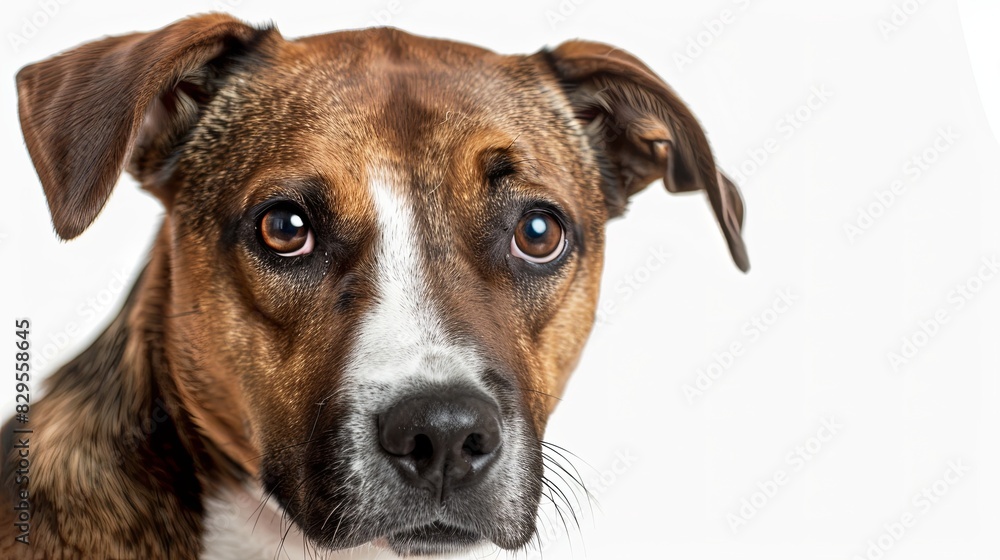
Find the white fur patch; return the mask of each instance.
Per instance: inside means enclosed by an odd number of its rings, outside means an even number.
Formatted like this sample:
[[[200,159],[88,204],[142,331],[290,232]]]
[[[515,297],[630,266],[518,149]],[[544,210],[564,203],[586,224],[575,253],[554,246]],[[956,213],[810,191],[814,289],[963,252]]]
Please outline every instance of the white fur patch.
[[[423,270],[423,256],[411,206],[403,194],[381,175],[373,174],[374,179],[369,186],[376,213],[379,232],[375,256],[377,301],[363,320],[347,374],[348,381],[390,387],[417,382],[449,384],[459,382],[470,387],[481,387],[479,376],[481,361],[473,350],[458,345],[446,335],[435,302],[431,299]]]
[[[205,532],[203,539],[204,548],[199,560],[332,560],[348,558],[360,560],[379,558],[392,558],[396,556],[387,551],[368,546],[335,552],[320,550],[311,545],[307,546],[303,533],[295,526],[290,529],[281,507],[272,499],[264,500],[264,492],[257,484],[237,491],[229,491],[206,501]]]

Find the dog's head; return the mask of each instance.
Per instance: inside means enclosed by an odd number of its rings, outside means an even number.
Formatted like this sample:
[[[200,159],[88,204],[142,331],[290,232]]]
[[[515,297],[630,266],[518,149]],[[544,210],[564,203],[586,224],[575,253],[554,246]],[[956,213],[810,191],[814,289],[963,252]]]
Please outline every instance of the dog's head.
[[[353,31],[287,41],[274,30],[253,28],[222,14],[182,20],[160,31],[104,39],[23,69],[18,76],[22,126],[60,237],[73,239],[94,221],[124,168],[163,203],[169,290],[163,316],[164,357],[184,406],[203,434],[248,472],[257,476],[316,544],[337,549],[380,539],[401,553],[431,553],[489,540],[504,548],[519,548],[532,538],[542,482],[541,434],[593,324],[602,266],[605,222],[621,214],[630,196],[660,178],[671,192],[705,190],[737,266],[746,271],[748,262],[740,234],[744,210],[736,187],[717,172],[705,135],[693,115],[664,82],[633,56],[606,45],[576,41],[529,56],[504,56],[463,44],[417,37],[392,29]]]

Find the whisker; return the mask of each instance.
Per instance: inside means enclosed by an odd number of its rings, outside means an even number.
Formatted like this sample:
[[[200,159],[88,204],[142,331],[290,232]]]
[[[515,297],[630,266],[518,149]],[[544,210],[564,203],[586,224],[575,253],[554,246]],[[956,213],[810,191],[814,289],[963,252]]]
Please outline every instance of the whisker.
[[[309,435],[307,439],[311,439],[315,432],[316,427],[318,424],[322,410],[326,404],[326,400],[316,403],[317,408],[317,412]]]
[[[581,504],[577,493],[570,484],[570,480],[583,488],[585,494],[589,496],[589,492],[582,482],[576,479],[566,471],[564,467],[550,457],[543,456],[543,460],[547,459],[549,463],[560,469],[558,470],[548,469],[552,472],[570,487],[569,489],[572,494],[577,505],[582,513],[582,504]],[[567,474],[563,475],[560,470]],[[591,509],[591,515],[593,515],[592,507]]]
[[[169,319],[177,318],[186,316],[191,315],[201,314],[203,310],[196,308],[191,310],[177,313],[175,314],[167,314],[163,315],[164,318]]]
[[[570,486],[571,491],[576,485],[582,490],[587,501],[591,516],[593,517],[593,504],[598,502],[597,498],[590,490],[582,479],[582,476],[572,463],[564,458],[562,459],[568,462],[573,471],[572,473],[557,459],[549,455],[543,453],[543,460],[547,461],[549,465],[556,467],[558,470],[552,471],[568,484],[573,483]],[[578,495],[573,491],[574,496]]]
[[[560,457],[567,463],[576,475],[574,478],[578,481],[588,497],[588,502],[593,502],[599,504],[599,502],[593,494],[588,490],[583,482],[583,478],[573,461],[566,457],[563,452],[571,455],[595,472],[599,474],[598,470],[577,455],[566,449],[550,442],[542,441],[541,445]]]
[[[562,457],[567,460],[567,462],[573,465],[573,463],[567,459],[563,453],[569,454],[584,464],[596,473],[600,474],[600,471],[591,465],[586,461],[574,453],[565,448],[551,442],[545,441],[540,441],[541,445],[548,448]]]
[[[568,537],[570,533],[568,523],[560,508],[559,504],[553,498],[549,498],[552,502],[557,515],[562,523],[563,529],[563,533]],[[544,479],[543,476],[542,482],[549,490],[550,494],[553,494],[553,489],[549,482]],[[568,543],[572,552],[572,538],[567,538]]]
[[[280,554],[283,550],[284,543],[289,533],[294,525],[294,520],[297,515],[288,520],[288,526],[281,538],[279,542],[278,549],[275,553],[274,560],[278,560]],[[288,556],[286,552],[286,557]]]
[[[551,481],[547,480],[543,476],[543,483],[549,486],[551,491],[556,492],[566,505],[567,508],[573,519],[576,526],[582,537],[582,529],[578,518],[571,503],[566,495],[558,485]],[[567,531],[568,533],[568,526]]]
[[[324,520],[320,528],[321,532],[324,529],[329,520],[333,515],[343,504],[343,502],[337,504],[334,508],[332,508],[330,512]]]
[[[556,400],[561,402],[562,398],[552,395],[543,391],[527,388],[526,387],[525,391],[539,394]]]
[[[247,523],[256,513],[256,519],[254,520],[254,524],[251,530],[251,535],[255,530],[258,522],[262,514],[266,508],[266,503],[270,498],[274,491],[274,488],[266,492],[262,498],[259,504],[246,520]]]

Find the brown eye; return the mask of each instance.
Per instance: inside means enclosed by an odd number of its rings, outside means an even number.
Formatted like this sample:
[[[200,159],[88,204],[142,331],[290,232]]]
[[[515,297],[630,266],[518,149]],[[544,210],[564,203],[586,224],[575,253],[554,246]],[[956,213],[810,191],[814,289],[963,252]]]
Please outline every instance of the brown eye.
[[[294,206],[280,203],[263,214],[258,225],[258,229],[262,243],[280,256],[288,257],[308,254],[312,251],[314,244],[314,239],[303,212]]]
[[[531,211],[523,216],[518,223],[513,236],[510,249],[512,255],[527,261],[541,264],[551,262],[562,254],[565,243],[565,234],[559,222],[551,214],[541,211]]]

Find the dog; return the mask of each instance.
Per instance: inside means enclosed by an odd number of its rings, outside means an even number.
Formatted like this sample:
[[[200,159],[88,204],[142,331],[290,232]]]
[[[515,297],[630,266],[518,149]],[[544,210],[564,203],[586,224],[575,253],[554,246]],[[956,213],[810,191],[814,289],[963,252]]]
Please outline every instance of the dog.
[[[370,544],[403,556],[459,552],[484,543],[512,551],[526,547],[533,538],[543,484],[543,432],[594,323],[607,221],[623,214],[630,197],[659,179],[670,193],[705,192],[737,268],[750,267],[741,233],[745,208],[738,188],[717,170],[706,135],[690,110],[661,78],[634,56],[605,44],[575,40],[529,55],[502,55],[469,45],[376,28],[286,40],[273,26],[254,27],[225,14],[210,14],[183,19],[157,31],[105,38],[24,68],[17,75],[20,123],[59,238],[74,239],[95,220],[125,169],[163,205],[165,214],[148,260],[117,316],[91,346],[47,378],[46,396],[30,405],[30,423],[5,425],[1,556],[33,558],[272,558],[283,542],[303,541],[314,554]],[[283,519],[282,532],[253,531],[254,517],[266,509]],[[17,503],[30,501],[30,545],[19,538]],[[31,444],[30,474],[18,472],[18,451]]]

